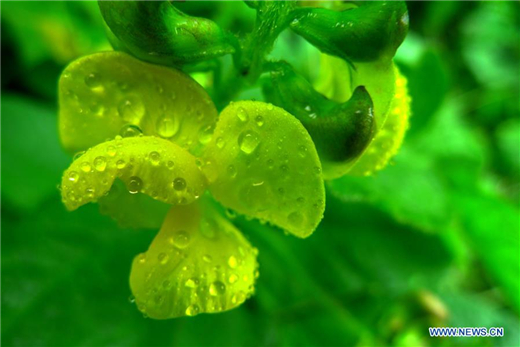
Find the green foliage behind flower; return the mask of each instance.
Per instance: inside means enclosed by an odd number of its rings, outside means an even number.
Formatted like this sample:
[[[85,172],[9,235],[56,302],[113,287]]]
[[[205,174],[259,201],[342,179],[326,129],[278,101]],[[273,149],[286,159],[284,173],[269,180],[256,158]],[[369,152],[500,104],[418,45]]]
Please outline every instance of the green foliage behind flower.
[[[281,234],[269,224],[244,217],[213,202],[199,208],[217,221],[231,242],[254,246],[244,259],[249,276],[240,292],[225,294],[230,307],[245,300],[250,281],[255,281],[255,292],[241,307],[224,313],[159,321],[144,318],[129,302],[129,274],[131,259],[152,244],[146,255],[159,264],[164,260],[159,239],[178,229],[171,214],[163,225],[168,206],[143,194],[127,194],[124,174],[99,202],[99,208],[90,203],[71,213],[65,211],[56,186],[73,158],[59,147],[56,99],[59,74],[72,59],[109,49],[103,30],[103,20],[94,3],[55,3],[51,9],[31,2],[2,4],[3,53],[2,68],[2,341],[5,346],[138,345],[363,345],[430,346],[443,345],[510,346],[519,344],[519,208],[518,133],[519,116],[518,63],[520,59],[518,9],[514,3],[408,2],[411,30],[394,58],[412,97],[410,127],[398,155],[379,173],[363,178],[362,156],[347,176],[325,182],[326,206],[324,218],[310,238],[303,240]],[[286,59],[315,89],[337,104],[348,100],[343,76],[329,74],[325,56],[292,31],[283,31],[277,40],[254,52],[269,59]],[[230,56],[224,55],[213,62],[188,65],[183,70],[205,88],[219,113],[233,100],[271,101],[261,92],[271,84],[271,76],[252,68],[260,76],[259,85],[236,81]],[[187,16],[207,18],[242,38],[254,28],[255,10],[240,2],[228,3],[185,2],[177,5]],[[502,339],[432,339],[427,336],[427,326],[504,326],[507,335]],[[138,255],[130,281],[132,291],[159,303],[169,299],[146,293],[148,284],[167,286],[177,279],[192,286],[191,275],[169,272],[173,277],[155,276],[147,283]],[[198,247],[203,265],[209,223],[200,228],[181,227]],[[159,118],[144,121],[141,129],[146,136],[119,139],[124,142],[148,138],[159,122],[168,135],[174,129]],[[227,182],[209,183],[209,190],[224,206],[234,187]],[[71,151],[83,150],[121,134],[128,135],[137,129],[122,127],[127,123],[115,125],[111,133],[93,143],[85,143]],[[189,155],[199,156],[202,148],[223,143],[197,134]],[[223,267],[230,268],[225,246],[222,254],[212,253],[214,259],[221,257]],[[16,20],[18,12],[35,19],[22,26]],[[213,293],[221,292],[220,279],[211,279]],[[243,58],[243,66],[255,66],[255,55]],[[211,164],[203,170],[206,179],[213,180]],[[112,151],[108,142],[102,150],[108,160]],[[256,279],[256,264],[250,257],[257,257],[261,277]],[[188,306],[188,315],[199,313],[200,307]],[[182,245],[186,238],[171,237]],[[93,115],[100,109],[88,104]],[[119,105],[114,97],[112,108],[116,111]],[[55,23],[51,29],[38,23]],[[250,134],[247,144],[256,143]],[[161,319],[152,311],[145,314]],[[239,188],[236,198],[242,204]]]

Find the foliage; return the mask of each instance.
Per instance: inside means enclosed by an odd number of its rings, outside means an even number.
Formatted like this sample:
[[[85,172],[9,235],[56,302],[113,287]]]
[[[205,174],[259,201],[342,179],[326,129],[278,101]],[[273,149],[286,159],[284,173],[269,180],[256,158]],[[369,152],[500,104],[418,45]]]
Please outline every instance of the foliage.
[[[205,208],[229,229],[243,232],[235,241],[259,248],[258,259],[261,276],[256,282],[254,295],[239,308],[225,313],[160,321],[145,319],[129,302],[128,275],[131,259],[153,241],[167,211],[154,200],[135,201],[147,195],[128,195],[120,181],[99,201],[102,211],[118,220],[123,229],[91,203],[72,213],[65,211],[56,188],[71,159],[58,144],[56,88],[60,72],[73,59],[100,51],[109,45],[99,32],[103,20],[94,2],[53,3],[52,10],[35,2],[2,4],[3,53],[2,96],[2,179],[2,237],[2,341],[6,346],[137,345],[396,345],[400,346],[443,345],[513,346],[519,344],[519,176],[518,163],[519,85],[519,12],[514,3],[409,2],[411,32],[395,55],[398,68],[406,78],[413,102],[410,129],[397,156],[381,171],[370,177],[344,176],[326,183],[327,203],[323,220],[311,237],[305,240],[286,236],[269,225],[243,217],[213,202]],[[319,51],[291,31],[282,32],[277,41],[266,41],[240,63],[260,79],[261,85],[236,78],[230,56],[221,56],[212,64],[198,63],[184,67],[206,89],[220,112],[232,100],[265,100],[261,91],[272,84],[272,77],[263,75],[254,59],[260,54],[268,59],[284,58],[320,92],[338,105],[349,100],[334,87],[342,81],[322,79],[340,67],[330,68]],[[177,7],[190,17],[205,17],[241,37],[253,29],[255,10],[242,3],[184,2]],[[507,335],[501,339],[435,339],[427,337],[427,326],[504,326]],[[185,228],[192,241],[204,242],[195,229]],[[24,13],[34,19],[21,26],[16,13]],[[131,286],[143,284],[138,271],[131,276]],[[119,124],[97,144],[118,134]],[[147,136],[124,138],[122,142],[146,140]],[[84,150],[96,143],[85,143],[71,151]],[[158,261],[161,251],[152,247],[150,251]],[[124,227],[144,222],[139,230]],[[204,146],[217,146],[216,136]],[[127,210],[116,209],[125,198]],[[129,74],[139,74],[145,69],[132,69]],[[225,135],[239,137],[240,129]],[[170,229],[163,227],[161,233],[165,238]],[[55,23],[51,30],[44,23]]]

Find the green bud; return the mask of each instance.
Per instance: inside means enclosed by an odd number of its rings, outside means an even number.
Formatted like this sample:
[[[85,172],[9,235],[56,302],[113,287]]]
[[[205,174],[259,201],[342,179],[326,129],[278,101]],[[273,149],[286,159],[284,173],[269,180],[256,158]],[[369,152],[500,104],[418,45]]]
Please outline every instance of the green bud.
[[[375,120],[373,114],[373,104],[370,96],[364,86],[357,87],[348,101],[340,104],[330,100],[318,92],[301,76],[295,73],[287,63],[281,63],[271,74],[273,87],[270,93],[273,103],[282,107],[299,119],[312,137],[322,161],[327,161],[339,163],[344,163],[360,155],[370,142],[374,134],[375,126]]]
[[[351,62],[365,62],[377,60],[381,58],[390,59],[394,56],[396,50],[405,38],[408,28],[408,13],[404,1],[360,1],[355,3],[358,7],[341,11],[337,11],[321,8],[299,8],[294,13],[294,19],[291,24],[292,29],[311,43],[325,53],[337,56]]]
[[[188,16],[179,10],[169,1],[99,1],[101,12],[111,32],[111,41],[116,48],[120,48],[132,54],[142,60],[158,64],[175,66],[190,63],[195,63],[235,52],[231,44],[232,38],[228,35],[214,22],[204,18]]]

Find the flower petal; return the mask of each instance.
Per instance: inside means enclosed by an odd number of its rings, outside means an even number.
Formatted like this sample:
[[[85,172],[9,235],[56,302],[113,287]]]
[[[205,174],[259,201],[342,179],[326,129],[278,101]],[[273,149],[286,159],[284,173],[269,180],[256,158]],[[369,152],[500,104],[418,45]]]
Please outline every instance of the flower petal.
[[[211,184],[210,191],[218,201],[240,213],[264,220],[282,228],[299,237],[307,237],[312,233],[321,220],[325,206],[325,196],[323,179],[321,175],[321,166],[314,143],[300,121],[282,109],[262,102],[242,101],[231,104],[222,111],[212,141],[208,144],[203,169]]]
[[[140,136],[131,138],[118,138],[114,140],[105,142],[90,149],[84,154],[73,162],[63,175],[61,187],[62,199],[65,205],[69,210],[73,210],[89,202],[95,201],[106,194],[110,189],[116,177],[124,182],[131,193],[145,193],[157,200],[172,204],[187,204],[198,198],[204,191],[206,187],[206,180],[196,164],[196,158],[176,144],[160,138]]]
[[[395,95],[391,103],[390,110],[383,128],[379,131],[368,147],[363,155],[349,173],[352,175],[368,175],[385,167],[390,159],[395,156],[400,148],[406,132],[409,126],[410,108],[410,99],[407,88],[407,80],[396,68],[396,82]]]
[[[258,252],[230,222],[215,211],[209,202],[205,201],[185,206],[176,206],[172,207],[165,220],[161,229],[146,252],[139,255],[134,259],[130,279],[130,285],[138,308],[147,316],[157,319],[165,319],[183,316],[191,316],[201,313],[214,313],[229,310],[243,303],[254,291],[254,283],[258,274],[256,257]]]
[[[124,53],[118,52],[102,52],[78,59],[69,65],[61,75],[59,85],[59,128],[61,140],[66,149],[72,152],[84,150],[119,134],[123,126],[130,124],[139,127],[145,135],[153,135],[171,140],[195,154],[199,152],[204,145],[208,141],[217,118],[217,112],[208,94],[198,83],[182,72],[174,69],[142,62]]]

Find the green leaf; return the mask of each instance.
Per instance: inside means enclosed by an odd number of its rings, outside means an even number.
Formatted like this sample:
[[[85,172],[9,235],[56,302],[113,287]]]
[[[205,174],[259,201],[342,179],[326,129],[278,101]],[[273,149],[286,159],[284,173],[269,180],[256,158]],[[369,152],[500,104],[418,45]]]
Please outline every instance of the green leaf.
[[[84,57],[70,64],[61,75],[59,86],[60,100],[60,111],[59,126],[61,140],[66,149],[72,152],[84,150],[118,135],[123,127],[130,124],[139,127],[145,135],[153,135],[168,139],[193,153],[200,152],[202,148],[209,140],[217,115],[216,109],[206,91],[191,78],[178,70],[157,66],[142,62],[126,54],[118,52],[105,52]]]
[[[130,52],[136,57],[142,60],[158,64],[178,66],[183,64],[203,61],[234,52],[234,47],[230,44],[232,38],[223,32],[221,28],[211,20],[204,18],[188,16],[178,9],[169,1],[155,1],[151,2],[133,1],[118,2],[114,1],[99,1],[99,5],[105,21],[116,38],[123,44],[124,48]]]
[[[366,62],[381,59],[390,60],[406,35],[408,28],[408,12],[404,1],[392,1],[388,2],[356,2],[356,7],[341,11],[332,10],[321,8],[301,8],[295,11],[294,18],[290,28],[302,36],[323,52],[353,62]]]
[[[152,318],[163,319],[196,315],[200,313],[216,313],[231,309],[241,304],[253,294],[258,265],[256,261],[257,251],[231,223],[221,216],[207,203],[173,207],[168,214],[161,229],[148,250],[135,258],[132,267],[130,282],[137,306],[143,313]]]
[[[213,137],[207,148],[204,170],[210,182],[210,190],[214,197],[224,205],[246,215],[264,220],[278,226],[299,237],[307,237],[312,233],[320,221],[325,207],[325,196],[320,162],[313,143],[308,133],[298,120],[283,110],[270,104],[250,101],[234,102],[222,111]]]
[[[520,299],[518,295],[520,291],[520,240],[518,232],[520,213],[516,208],[500,199],[482,194],[468,194],[468,192],[460,192],[453,197],[461,216],[461,220],[472,245],[478,253],[479,257],[490,274],[497,283],[517,312],[520,312]]]
[[[20,96],[3,93],[1,107],[2,121],[2,160],[3,164],[2,171],[2,197],[6,205],[10,203],[18,209],[25,210],[31,210],[36,208],[52,195],[59,195],[57,188],[60,178],[61,171],[67,166],[68,160],[67,156],[60,147],[57,138],[55,109],[39,102]]]
[[[417,152],[404,147],[396,158],[397,164],[388,167],[373,177],[360,177],[346,176],[329,182],[328,187],[331,193],[344,201],[368,201],[389,213],[397,220],[405,224],[410,224],[421,229],[429,231],[437,231],[445,225],[449,216],[448,199],[447,191],[443,180],[437,175],[431,162],[424,158]],[[418,203],[422,201],[429,203]]]
[[[61,185],[62,200],[69,210],[73,210],[89,202],[93,202],[108,193],[115,179],[119,178],[125,183],[129,192],[135,194],[140,192],[148,195],[157,200],[171,204],[187,204],[193,202],[206,190],[206,180],[196,164],[196,158],[175,144],[160,138],[139,136],[131,138],[120,138],[97,145],[75,160],[68,169],[64,172]]]

